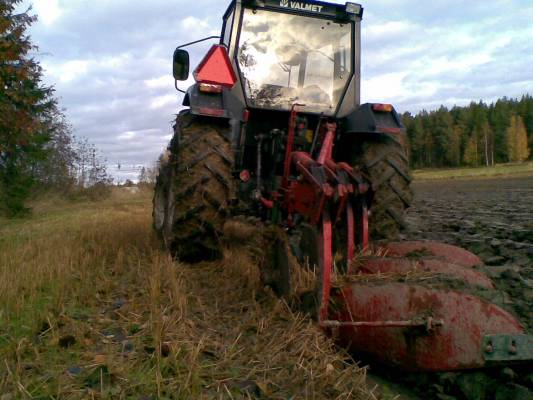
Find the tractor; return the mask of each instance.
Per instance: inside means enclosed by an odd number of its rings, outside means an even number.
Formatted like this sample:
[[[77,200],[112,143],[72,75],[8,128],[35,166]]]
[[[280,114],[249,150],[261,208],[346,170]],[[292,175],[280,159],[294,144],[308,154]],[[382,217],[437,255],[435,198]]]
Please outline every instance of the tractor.
[[[446,371],[532,361],[533,342],[511,311],[491,302],[495,291],[492,281],[478,269],[482,260],[465,250],[443,243],[397,241],[406,227],[405,214],[412,200],[405,128],[393,105],[380,103],[360,104],[361,26],[363,7],[357,3],[335,4],[316,1],[266,0],[233,0],[224,15],[221,36],[204,38],[178,47],[173,55],[173,72],[177,89],[184,93],[183,109],[176,117],[173,137],[161,163],[154,194],[154,228],[167,249],[180,260],[189,264],[221,258],[224,223],[237,216],[249,217],[279,228],[289,238],[290,246],[275,244],[273,265],[279,270],[268,283],[282,296],[290,292],[290,272],[286,251],[296,258],[317,270],[316,313],[318,324],[337,338],[340,343],[381,362],[409,370]],[[185,47],[218,38],[193,73],[195,83],[183,92],[177,84],[190,76],[190,57]],[[331,283],[334,270],[344,275],[343,285]]]

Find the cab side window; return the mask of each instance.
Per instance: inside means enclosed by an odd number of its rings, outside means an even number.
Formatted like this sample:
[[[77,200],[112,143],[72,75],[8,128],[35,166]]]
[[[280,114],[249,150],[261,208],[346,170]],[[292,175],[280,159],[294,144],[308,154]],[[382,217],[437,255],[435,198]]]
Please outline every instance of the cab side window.
[[[234,15],[234,10],[232,10],[227,19],[224,26],[223,38],[223,42],[225,45],[229,47],[230,43],[232,30]]]

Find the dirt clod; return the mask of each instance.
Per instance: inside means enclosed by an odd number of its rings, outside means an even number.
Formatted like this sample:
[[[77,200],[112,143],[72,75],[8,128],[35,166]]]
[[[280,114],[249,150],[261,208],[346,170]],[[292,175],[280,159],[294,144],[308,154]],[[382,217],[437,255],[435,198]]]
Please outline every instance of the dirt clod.
[[[168,357],[171,353],[171,348],[169,344],[167,343],[163,343],[162,345],[161,343],[160,352],[162,357]]]
[[[68,348],[72,346],[76,343],[76,339],[74,336],[70,335],[66,335],[66,336],[61,337],[58,342],[59,346],[63,348]]]

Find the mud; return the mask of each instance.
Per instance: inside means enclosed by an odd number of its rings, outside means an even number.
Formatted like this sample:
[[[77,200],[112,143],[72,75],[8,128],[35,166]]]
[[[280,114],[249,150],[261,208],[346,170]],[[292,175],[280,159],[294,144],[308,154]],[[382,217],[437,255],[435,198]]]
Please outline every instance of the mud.
[[[485,262],[484,270],[494,282],[498,291],[502,294],[506,308],[513,311],[531,335],[533,332],[533,177],[469,180],[422,181],[414,183],[415,200],[408,214],[409,231],[404,234],[405,240],[435,240],[463,247],[478,255]],[[422,396],[443,399],[498,399],[533,399],[533,370],[532,366],[520,367],[513,366],[504,369],[423,376],[413,375],[400,379],[405,383],[410,379]]]
[[[510,178],[475,180],[459,180],[418,182],[414,183],[415,195],[414,205],[408,215],[410,230],[405,237],[409,239],[432,239],[463,247],[478,255],[486,264],[485,271],[494,282],[497,288],[508,294],[510,298],[506,302],[516,313],[529,332],[533,332],[533,176],[522,178]]]

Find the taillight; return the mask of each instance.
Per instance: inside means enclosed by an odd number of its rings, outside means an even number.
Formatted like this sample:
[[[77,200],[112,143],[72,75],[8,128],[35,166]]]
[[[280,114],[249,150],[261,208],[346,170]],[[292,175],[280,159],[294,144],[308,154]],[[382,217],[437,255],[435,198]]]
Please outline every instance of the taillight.
[[[373,111],[380,112],[389,112],[389,113],[393,111],[393,106],[390,104],[381,104],[375,103],[377,104],[373,104],[372,107]]]
[[[231,88],[235,85],[237,78],[230,61],[228,53],[225,47],[221,45],[213,45],[210,50],[196,69],[193,74],[196,81],[201,84],[212,85],[210,86],[204,86],[205,89],[212,89],[211,92],[213,92],[216,86],[219,86]]]

